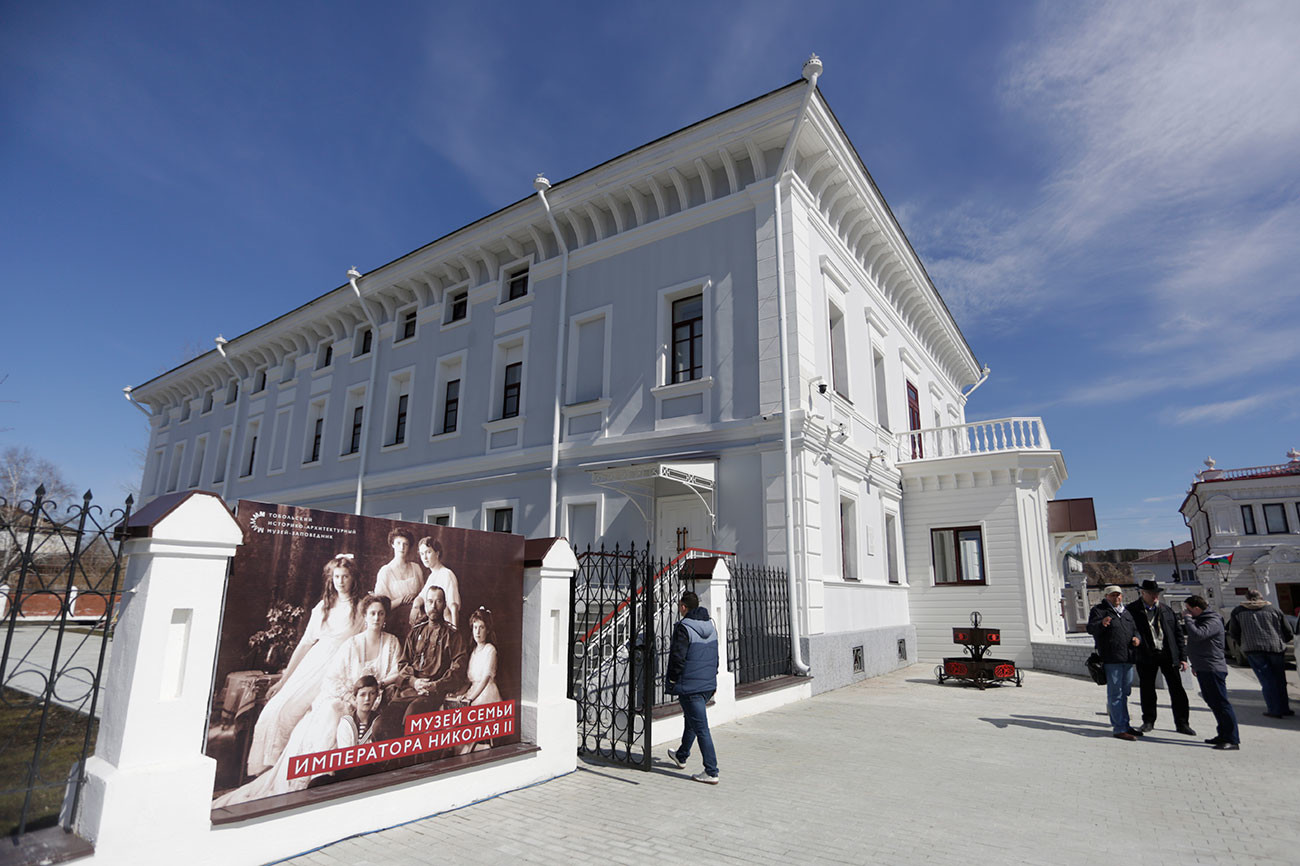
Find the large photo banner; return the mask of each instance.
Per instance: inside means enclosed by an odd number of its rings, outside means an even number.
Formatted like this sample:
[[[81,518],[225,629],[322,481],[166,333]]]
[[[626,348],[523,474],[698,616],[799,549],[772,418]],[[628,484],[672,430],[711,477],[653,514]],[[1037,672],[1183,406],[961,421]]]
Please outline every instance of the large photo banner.
[[[295,806],[294,792],[519,742],[518,705],[520,696],[524,539],[520,536],[374,518],[297,507],[240,501],[236,512],[245,540],[233,559],[227,585],[206,751],[217,763],[214,809],[282,796],[271,805]]]

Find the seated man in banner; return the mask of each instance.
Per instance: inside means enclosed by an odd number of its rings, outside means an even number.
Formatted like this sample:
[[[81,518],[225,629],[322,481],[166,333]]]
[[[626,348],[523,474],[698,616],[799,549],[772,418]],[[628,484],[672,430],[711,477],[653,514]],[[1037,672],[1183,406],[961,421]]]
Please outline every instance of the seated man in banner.
[[[416,624],[408,635],[403,648],[397,697],[382,710],[377,730],[378,739],[393,739],[405,735],[405,717],[443,709],[446,696],[464,688],[468,654],[462,638],[444,619],[446,605],[445,594],[441,587],[431,586],[424,589],[424,604],[429,616]]]

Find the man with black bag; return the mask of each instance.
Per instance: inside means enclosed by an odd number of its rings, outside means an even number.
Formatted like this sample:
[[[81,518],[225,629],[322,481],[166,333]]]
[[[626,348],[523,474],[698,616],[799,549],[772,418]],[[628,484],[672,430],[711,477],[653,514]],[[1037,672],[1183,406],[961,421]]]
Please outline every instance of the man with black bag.
[[[1143,721],[1140,732],[1153,731],[1157,715],[1156,675],[1163,674],[1170,699],[1176,732],[1193,737],[1197,733],[1189,726],[1189,701],[1181,680],[1180,671],[1187,669],[1187,664],[1180,618],[1169,606],[1162,603],[1159,596],[1164,589],[1154,580],[1148,579],[1139,584],[1140,598],[1127,605],[1127,610],[1132,614],[1140,642],[1135,652]]]
[[[1122,591],[1118,585],[1109,585],[1103,590],[1104,599],[1092,608],[1086,630],[1095,638],[1096,651],[1104,661],[1107,687],[1107,706],[1114,737],[1122,740],[1133,741],[1142,736],[1142,732],[1131,727],[1127,703],[1133,679],[1133,649],[1140,644],[1133,615],[1122,605]]]

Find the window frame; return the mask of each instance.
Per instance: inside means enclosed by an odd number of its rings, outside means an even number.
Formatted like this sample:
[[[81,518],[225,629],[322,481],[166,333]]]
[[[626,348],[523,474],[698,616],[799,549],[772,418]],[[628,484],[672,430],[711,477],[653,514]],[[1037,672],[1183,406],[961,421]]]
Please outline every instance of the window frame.
[[[465,387],[467,383],[467,364],[468,350],[461,350],[436,358],[435,365],[432,406],[430,424],[430,439],[451,438],[459,435],[463,427]],[[451,430],[446,428],[446,409],[447,385],[452,380],[460,382],[459,393],[456,406],[456,424]]]
[[[206,460],[207,445],[209,440],[209,433],[203,433],[196,437],[193,451],[190,460],[189,478],[188,489],[194,489],[201,486],[203,467]]]
[[[422,519],[424,524],[431,525],[441,525],[449,527],[455,527],[455,514],[456,510],[453,505],[444,507],[428,508],[424,509]],[[444,525],[436,522],[436,518],[445,517],[447,521]]]
[[[411,305],[395,311],[394,320],[394,345],[400,345],[415,340],[418,336],[419,331],[418,312],[418,305]]]
[[[1262,505],[1264,521],[1265,533],[1270,535],[1279,534],[1289,534],[1291,531],[1286,512],[1285,503],[1266,503]],[[1274,530],[1269,518],[1270,508],[1277,508],[1276,513],[1280,515],[1283,529],[1278,530]]]
[[[340,432],[339,459],[354,459],[358,456],[365,441],[365,425],[370,422],[366,408],[369,399],[368,388],[364,385],[347,390],[345,399]],[[357,416],[358,408],[360,412],[360,420]],[[355,448],[350,447],[355,444]]]
[[[937,587],[960,586],[988,586],[987,552],[984,540],[984,528],[982,524],[971,525],[938,527],[930,527],[932,585]],[[964,571],[958,533],[973,531],[978,534],[981,579],[977,580],[961,579]],[[951,533],[953,540],[954,563],[959,579],[946,581],[939,580],[939,571],[937,563],[935,538],[937,533]]]
[[[501,264],[498,270],[497,312],[505,311],[531,302],[535,294],[531,276],[531,271],[534,263],[532,254]],[[510,294],[516,289],[516,281],[523,276],[523,291],[515,295]]]
[[[1243,535],[1258,535],[1258,525],[1255,518],[1253,510],[1253,504],[1240,504],[1240,512],[1242,520]]]
[[[703,290],[672,299],[669,304],[670,342],[668,353],[668,375],[666,385],[679,385],[698,381],[704,378],[704,295]],[[678,317],[678,306],[699,300],[698,315]],[[677,362],[679,345],[687,346],[688,366],[685,370],[678,370]],[[687,328],[686,338],[679,337],[679,329]]]
[[[511,515],[511,534],[515,534],[513,527],[519,508],[519,500],[516,498],[487,501],[483,502],[480,511],[481,515],[480,528],[484,531],[499,531],[494,528],[496,521],[496,513],[503,511],[509,511]]]
[[[315,371],[323,371],[331,368],[334,361],[334,345],[333,341],[324,341],[318,346]]]
[[[841,490],[838,497],[838,529],[840,537],[839,552],[839,575],[842,581],[857,583],[861,582],[859,555],[858,527],[860,523],[858,516],[858,503],[857,498]],[[848,507],[847,522],[845,511]]]
[[[502,371],[501,410],[499,419],[517,418],[521,414],[523,367],[523,360],[505,364]],[[512,372],[515,376],[512,382]]]
[[[306,467],[319,465],[324,455],[325,433],[327,425],[329,401],[328,394],[308,403],[308,411],[306,424],[304,430],[304,442],[302,466]]]
[[[443,290],[443,313],[441,317],[441,327],[445,329],[461,325],[469,320],[471,312],[470,287],[468,283],[461,283]],[[463,309],[460,316],[455,315],[463,301]]]
[[[369,323],[364,323],[357,326],[354,332],[352,358],[354,360],[364,358],[370,355],[374,348],[374,329]],[[368,337],[370,346],[365,345]]]

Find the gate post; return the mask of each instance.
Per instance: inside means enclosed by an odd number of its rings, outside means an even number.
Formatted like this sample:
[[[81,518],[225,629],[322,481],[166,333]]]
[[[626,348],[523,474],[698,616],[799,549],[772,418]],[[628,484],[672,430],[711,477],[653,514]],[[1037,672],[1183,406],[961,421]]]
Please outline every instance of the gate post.
[[[577,702],[568,698],[568,667],[572,637],[570,633],[571,585],[579,564],[567,542],[561,538],[528,539],[525,546],[522,680],[521,684],[520,731],[524,740],[536,743],[548,768],[558,775],[576,769],[577,739]]]
[[[735,676],[728,669],[728,594],[731,575],[724,559],[720,557],[691,560],[691,575],[697,584],[695,590],[700,600],[700,604],[706,608],[718,634],[719,648],[719,666],[717,674],[717,688],[714,698],[715,709],[710,715],[710,725],[730,720],[735,717]]]
[[[86,761],[87,780],[77,824],[78,833],[95,843],[98,861],[143,863],[173,862],[186,856],[210,829],[210,814],[216,762],[203,754],[204,733],[210,707],[210,691],[228,562],[243,538],[238,525],[219,495],[195,491],[159,497],[129,518],[123,552],[129,556],[110,661],[103,680],[104,708],[94,756]]]

